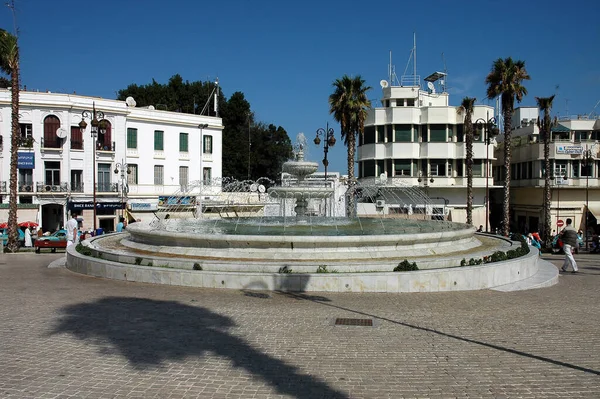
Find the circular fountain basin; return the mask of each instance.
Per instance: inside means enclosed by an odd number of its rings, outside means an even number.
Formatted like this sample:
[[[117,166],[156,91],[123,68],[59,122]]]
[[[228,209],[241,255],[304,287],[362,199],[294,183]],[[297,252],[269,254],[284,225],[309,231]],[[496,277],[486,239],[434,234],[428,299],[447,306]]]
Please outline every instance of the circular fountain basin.
[[[129,238],[121,241],[124,246],[157,254],[167,254],[184,256],[207,262],[224,263],[256,262],[279,267],[284,266],[319,265],[333,262],[348,264],[354,263],[365,266],[385,263],[390,264],[408,257],[439,255],[447,255],[479,247],[481,243],[474,235],[475,229],[462,224],[438,221],[363,218],[354,220],[343,218],[307,218],[303,220],[294,220],[294,224],[286,224],[284,218],[242,219],[213,221],[207,220],[168,220],[158,228],[148,224],[136,223],[128,226]]]

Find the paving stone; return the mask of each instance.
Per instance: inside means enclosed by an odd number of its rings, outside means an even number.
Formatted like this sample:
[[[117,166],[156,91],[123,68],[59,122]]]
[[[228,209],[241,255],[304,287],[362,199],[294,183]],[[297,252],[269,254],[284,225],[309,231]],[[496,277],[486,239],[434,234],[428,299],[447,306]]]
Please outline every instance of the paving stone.
[[[400,398],[405,397],[432,398],[565,397],[600,398],[600,256],[577,255],[581,273],[560,275],[558,285],[534,290],[509,292],[486,291],[447,293],[383,294],[312,294],[270,293],[266,296],[249,296],[243,291],[175,287],[98,279],[47,266],[62,255],[44,254],[7,254],[0,269],[0,398]],[[374,327],[334,326],[335,318],[374,319]],[[555,265],[562,265],[562,257],[546,256]]]

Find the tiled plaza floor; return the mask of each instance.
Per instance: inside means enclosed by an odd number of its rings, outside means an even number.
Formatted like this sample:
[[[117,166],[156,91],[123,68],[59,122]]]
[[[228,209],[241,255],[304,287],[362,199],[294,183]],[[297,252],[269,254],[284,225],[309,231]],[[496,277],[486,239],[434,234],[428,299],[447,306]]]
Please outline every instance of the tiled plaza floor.
[[[581,272],[562,275],[558,285],[545,289],[506,293],[491,291],[449,293],[389,294],[285,294],[170,287],[96,279],[45,266],[63,254],[9,254],[0,259],[0,398],[391,398],[510,397],[533,398],[570,397],[600,398],[600,255],[578,255]],[[336,318],[372,319],[375,326],[335,326]],[[549,257],[552,262],[559,265],[561,257]]]

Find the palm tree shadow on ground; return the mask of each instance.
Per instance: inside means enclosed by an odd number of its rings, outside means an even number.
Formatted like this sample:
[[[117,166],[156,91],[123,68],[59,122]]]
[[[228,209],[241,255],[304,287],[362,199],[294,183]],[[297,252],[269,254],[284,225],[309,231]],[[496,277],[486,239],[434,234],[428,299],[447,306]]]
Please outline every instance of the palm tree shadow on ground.
[[[51,335],[69,333],[79,339],[96,343],[102,353],[117,351],[121,354],[137,369],[146,369],[161,366],[163,362],[182,360],[187,357],[202,356],[206,351],[230,359],[234,367],[242,368],[273,386],[278,392],[300,398],[348,398],[346,394],[330,387],[324,382],[309,375],[301,375],[298,368],[261,352],[243,340],[228,333],[227,330],[236,325],[231,319],[198,306],[191,306],[172,301],[160,301],[138,298],[108,297],[89,303],[82,303],[62,308],[62,315]]]

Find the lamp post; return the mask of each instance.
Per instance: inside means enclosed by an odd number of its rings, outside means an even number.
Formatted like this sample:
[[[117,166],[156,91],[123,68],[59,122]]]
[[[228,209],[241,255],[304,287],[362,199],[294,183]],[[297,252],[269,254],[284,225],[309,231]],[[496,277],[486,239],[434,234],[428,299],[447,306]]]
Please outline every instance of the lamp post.
[[[424,174],[422,171],[419,171],[419,176],[417,180],[419,184],[423,183],[424,190],[426,195],[428,196],[429,194],[429,186],[428,182],[432,184],[433,184],[435,180],[434,179],[433,177],[429,177],[428,168],[426,165],[426,169]],[[425,206],[423,214],[424,216],[424,220],[426,219],[427,215],[427,202],[423,205]]]
[[[474,133],[474,137],[477,141],[481,136],[476,133],[483,131],[484,133],[484,141],[486,145],[486,163],[485,167],[486,173],[485,172],[486,192],[485,196],[486,216],[486,226],[485,231],[489,232],[489,198],[489,147],[491,139],[496,136],[499,132],[497,125],[497,121],[495,117],[489,117],[489,111],[486,116],[487,120],[483,118],[480,118],[475,121],[477,128]]]
[[[92,139],[93,151],[93,183],[92,187],[93,191],[93,222],[94,234],[97,228],[96,211],[97,204],[96,203],[96,141],[99,132],[101,133],[105,133],[106,129],[105,125],[103,121],[104,117],[104,112],[95,110],[95,102],[93,102],[93,107],[92,111],[86,110],[82,111],[82,121],[78,124],[83,135],[87,127],[85,120],[87,118],[91,119],[91,127],[90,131]]]
[[[327,122],[326,124],[326,128],[320,128],[316,130],[316,136],[314,140],[315,145],[320,145],[321,141],[320,137],[323,136],[323,140],[324,142],[323,146],[324,152],[324,157],[322,161],[324,168],[324,177],[325,185],[327,185],[327,181],[328,155],[329,147],[333,147],[336,142],[334,135],[334,129],[329,127]],[[326,198],[324,209],[325,216],[327,216],[327,200]]]
[[[560,213],[560,185],[562,185],[568,179],[566,175],[559,171],[557,176],[556,173],[554,177],[554,178],[556,182],[557,190],[557,234],[559,228],[558,224],[558,220],[560,220],[559,211]]]
[[[202,171],[203,161],[203,129],[207,128],[209,124],[203,123],[205,124],[199,124],[198,127],[200,130],[200,138],[199,169],[199,189],[197,209],[197,217],[202,215],[202,193],[204,181],[203,170]]]
[[[125,183],[126,179],[125,172],[125,170],[128,175],[132,172],[131,171],[127,163],[124,163],[123,158],[120,163],[116,163],[114,171],[115,175],[120,173],[121,189],[121,217],[123,217],[123,203],[125,195]]]

